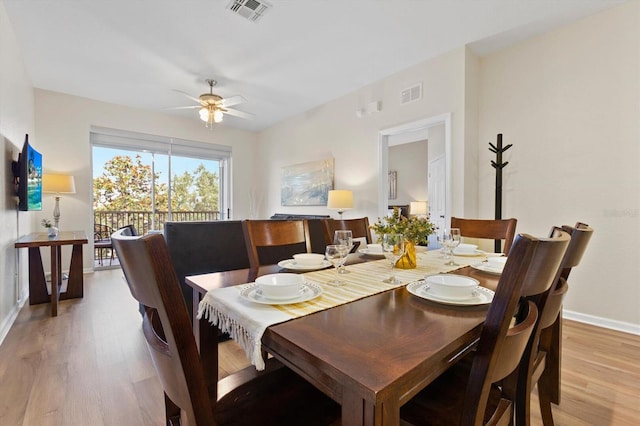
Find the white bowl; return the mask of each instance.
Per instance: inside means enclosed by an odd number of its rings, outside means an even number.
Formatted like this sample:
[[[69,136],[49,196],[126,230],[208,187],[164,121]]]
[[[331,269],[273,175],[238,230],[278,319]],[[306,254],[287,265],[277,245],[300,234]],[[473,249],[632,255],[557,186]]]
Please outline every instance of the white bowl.
[[[317,266],[321,266],[323,262],[324,258],[324,254],[308,253],[297,254],[293,255],[296,265],[303,266],[311,266],[309,267]]]
[[[469,277],[452,274],[441,274],[439,275],[432,275],[425,278],[431,292],[437,296],[450,299],[467,299],[473,296],[475,288],[479,285],[479,281]]]
[[[255,282],[261,295],[270,299],[289,299],[295,297],[300,294],[301,289],[304,284],[304,279],[302,275],[287,273],[277,273],[260,276],[255,281]]]
[[[454,253],[471,254],[475,253],[477,249],[477,245],[461,243],[456,247],[454,249]]]
[[[367,245],[367,251],[370,253],[379,254],[383,254],[383,251],[382,244],[373,244],[373,243]]]
[[[504,267],[507,261],[507,257],[489,257],[486,262],[489,267],[493,269],[499,270],[503,270]]]

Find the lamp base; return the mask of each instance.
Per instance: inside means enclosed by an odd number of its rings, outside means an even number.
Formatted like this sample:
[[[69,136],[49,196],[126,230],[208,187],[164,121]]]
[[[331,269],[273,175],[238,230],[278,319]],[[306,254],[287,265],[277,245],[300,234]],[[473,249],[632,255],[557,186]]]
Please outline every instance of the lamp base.
[[[60,197],[56,195],[55,200],[55,206],[53,212],[54,224],[55,228],[59,228],[60,211],[59,207],[59,203]]]

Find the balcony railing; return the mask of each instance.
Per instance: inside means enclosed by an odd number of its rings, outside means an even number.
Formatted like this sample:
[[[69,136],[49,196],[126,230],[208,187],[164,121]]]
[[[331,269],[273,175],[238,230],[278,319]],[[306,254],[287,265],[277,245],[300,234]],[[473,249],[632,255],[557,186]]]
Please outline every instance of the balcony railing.
[[[115,230],[127,225],[133,225],[139,234],[143,235],[147,233],[151,230],[163,230],[165,222],[170,221],[188,222],[189,221],[212,221],[219,220],[220,215],[218,211],[202,211],[172,212],[170,220],[168,212],[158,211],[154,212],[146,211],[94,211],[94,223],[108,226]]]

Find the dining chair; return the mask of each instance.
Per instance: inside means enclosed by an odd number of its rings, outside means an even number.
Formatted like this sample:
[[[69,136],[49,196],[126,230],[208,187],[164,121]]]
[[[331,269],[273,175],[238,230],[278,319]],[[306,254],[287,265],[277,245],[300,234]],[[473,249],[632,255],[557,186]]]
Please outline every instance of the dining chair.
[[[551,229],[552,234],[561,229],[571,235],[571,239],[561,264],[560,273],[541,309],[537,335],[535,334],[523,357],[523,365],[518,390],[518,401],[516,409],[516,425],[528,425],[530,421],[530,395],[537,383],[540,411],[544,426],[554,425],[551,403],[560,404],[560,376],[561,359],[562,303],[569,287],[567,280],[572,269],[580,264],[594,230],[584,223],[579,222],[573,227],[565,225],[561,228],[555,227]]]
[[[290,258],[294,254],[306,252],[311,254],[311,247],[307,220],[293,220],[289,221],[271,220],[251,220],[247,219],[242,221],[243,232],[251,271],[251,278],[255,279],[259,266],[276,264],[280,261]]]
[[[517,222],[516,218],[495,220],[485,219],[471,219],[451,217],[451,228],[459,228],[461,232],[461,236],[465,237],[487,239],[491,239],[495,240],[494,251],[497,253],[501,252],[508,254],[514,239]],[[501,249],[501,241],[496,240],[504,240],[504,249]]]
[[[361,217],[363,218],[347,219],[325,219],[322,221],[324,228],[325,240],[327,245],[334,244],[334,235],[336,230],[351,230],[353,239],[364,238],[366,243],[369,244],[373,243],[371,232],[369,225],[369,221],[367,217]],[[354,244],[352,251],[357,250],[358,245]]]
[[[410,424],[449,425],[504,425],[513,423],[517,388],[518,366],[538,318],[538,307],[534,300],[524,298],[548,292],[559,271],[560,262],[569,242],[569,234],[559,230],[550,238],[537,239],[528,235],[518,235],[497,286],[494,298],[489,307],[476,350],[471,352],[416,395],[401,408],[401,418]]]
[[[147,307],[143,321],[143,333],[158,377],[164,391],[166,424],[179,424],[186,419],[188,425],[271,425],[330,424],[340,416],[340,406],[274,358],[268,359],[266,370],[258,372],[253,365],[219,380],[217,378],[218,353],[216,344],[210,349],[215,360],[216,371],[204,371],[193,334],[188,314],[181,294],[177,276],[173,268],[165,240],[162,235],[154,234],[138,237],[130,237],[118,232],[111,238],[120,259],[124,274],[132,295],[138,302]]]

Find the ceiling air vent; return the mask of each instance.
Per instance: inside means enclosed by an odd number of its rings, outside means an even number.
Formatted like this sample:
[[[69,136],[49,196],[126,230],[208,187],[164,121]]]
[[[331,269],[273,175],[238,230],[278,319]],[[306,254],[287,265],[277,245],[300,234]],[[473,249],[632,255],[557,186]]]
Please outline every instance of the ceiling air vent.
[[[255,22],[259,20],[271,5],[263,1],[253,0],[232,0],[226,8],[250,21]]]
[[[401,91],[401,105],[405,104],[421,99],[422,95],[422,82]]]

